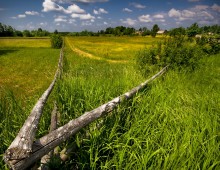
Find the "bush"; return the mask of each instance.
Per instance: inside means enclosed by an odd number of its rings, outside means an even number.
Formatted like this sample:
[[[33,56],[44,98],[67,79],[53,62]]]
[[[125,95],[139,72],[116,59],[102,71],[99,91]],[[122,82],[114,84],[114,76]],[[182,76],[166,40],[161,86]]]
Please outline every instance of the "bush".
[[[58,49],[62,47],[63,41],[62,37],[58,34],[53,34],[51,37],[51,47],[54,48]]]
[[[152,48],[141,51],[138,55],[137,59],[137,63],[142,72],[145,75],[152,71],[153,71],[159,67],[163,67],[167,65],[171,65],[171,68],[183,69],[183,68],[191,71],[195,69],[198,65],[198,61],[204,54],[200,47],[197,45],[192,45],[185,41],[184,37],[179,37],[177,38],[171,38],[166,40],[162,43],[158,43],[157,46],[153,46]]]
[[[201,39],[197,40],[197,44],[201,46],[204,52],[208,54],[216,54],[220,53],[220,42],[219,44],[218,39],[210,38],[206,38],[202,37]]]

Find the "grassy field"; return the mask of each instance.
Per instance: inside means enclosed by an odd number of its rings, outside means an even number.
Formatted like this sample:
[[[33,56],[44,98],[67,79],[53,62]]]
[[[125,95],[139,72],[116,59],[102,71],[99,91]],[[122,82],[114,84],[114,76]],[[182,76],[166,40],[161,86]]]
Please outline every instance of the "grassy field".
[[[136,36],[134,37],[83,37],[68,37],[67,40],[68,43],[74,45],[72,46],[81,50],[89,53],[95,56],[97,56],[105,59],[116,60],[133,60],[137,52],[144,48],[149,47],[153,44],[164,39],[164,37],[158,37],[154,38],[150,37],[142,37]]]
[[[162,169],[220,169],[220,137],[219,128],[220,116],[219,112],[220,108],[220,83],[219,79],[220,71],[220,55],[214,55],[202,60],[199,67],[193,72],[181,72],[170,70],[162,77],[152,83],[144,90],[138,93],[134,98],[123,104],[109,115],[93,123],[89,126],[85,128],[67,142],[63,143],[59,148],[72,147],[75,149],[70,153],[69,161],[60,165],[58,160],[50,165],[51,169]],[[129,53],[138,53],[137,46],[131,45],[140,43],[140,48],[155,42],[155,39],[144,37],[125,37],[72,37],[68,37],[65,49],[65,60],[64,75],[55,88],[55,92],[52,97],[56,99],[61,113],[61,120],[60,125],[66,124],[69,120],[77,117],[85,112],[90,110],[129,90],[145,80],[137,69],[133,60],[135,56],[126,57]],[[0,142],[3,144],[0,149],[1,153],[3,153],[12,140],[23,123],[27,114],[31,107],[22,108],[19,101],[8,95],[6,99],[0,101],[0,115],[2,115],[0,123]],[[100,58],[104,56],[105,41],[107,46],[111,47],[108,51],[113,51],[119,47],[123,48],[120,56],[124,56],[128,62],[124,63],[110,62],[105,58],[99,60],[79,55],[77,52],[72,50],[71,46],[75,46],[81,50],[89,47],[86,52]],[[38,135],[41,136],[48,131],[50,114],[52,106],[48,104],[43,115]],[[119,61],[124,59],[113,55],[110,59]],[[127,51],[123,46],[127,46],[132,51]],[[3,162],[0,165],[3,169]],[[95,51],[100,51],[100,53],[95,53]],[[132,38],[135,43],[132,43]]]
[[[4,89],[11,90],[17,95],[22,96],[26,96],[26,97],[37,94],[46,88],[50,83],[53,78],[56,69],[59,56],[59,50],[49,48],[50,46],[50,39],[11,39],[1,38],[0,41],[0,87],[1,91]]]
[[[71,144],[75,143],[76,147],[71,156],[71,160],[68,164],[62,165],[65,169],[79,167],[83,169],[220,169],[220,156],[219,152],[220,142],[219,124],[220,118],[219,112],[220,108],[220,83],[219,79],[220,71],[220,55],[216,55],[209,58],[204,58],[200,66],[196,71],[191,73],[179,72],[170,70],[166,75],[153,83],[127,103],[123,104],[109,116],[102,121],[98,121],[83,130],[73,139]],[[62,118],[62,123],[66,123],[70,119],[74,118],[125,92],[140,83],[143,79],[135,68],[133,64],[111,64],[104,61],[98,61],[82,58],[73,53],[66,47],[66,56],[71,66],[64,79],[60,84],[58,90],[59,94],[57,99],[64,114]],[[85,133],[89,135],[89,139],[85,137]],[[100,123],[104,126],[98,128]],[[123,38],[116,41],[124,41]],[[83,42],[80,48],[84,48]],[[94,46],[94,42],[89,45]]]

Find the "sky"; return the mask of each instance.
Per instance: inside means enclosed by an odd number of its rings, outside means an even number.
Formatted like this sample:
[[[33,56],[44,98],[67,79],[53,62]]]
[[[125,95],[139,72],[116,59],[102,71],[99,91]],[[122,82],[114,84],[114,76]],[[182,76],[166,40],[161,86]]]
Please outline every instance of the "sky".
[[[9,25],[18,30],[26,30],[24,29],[32,30],[40,28],[50,31],[58,30],[59,31],[75,32],[84,30],[95,31],[101,30],[110,27],[122,26],[131,27],[138,29],[141,27],[146,27],[150,30],[154,24],[157,24],[162,30],[174,28],[181,26],[185,28],[196,22],[201,26],[208,25],[220,24],[220,0],[145,0],[0,0],[0,22],[4,24]]]

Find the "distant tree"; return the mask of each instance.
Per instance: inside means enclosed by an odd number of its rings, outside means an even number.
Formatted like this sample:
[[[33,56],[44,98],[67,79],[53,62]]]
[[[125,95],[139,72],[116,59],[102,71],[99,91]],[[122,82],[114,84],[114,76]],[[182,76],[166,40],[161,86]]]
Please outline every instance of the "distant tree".
[[[23,36],[26,37],[31,37],[32,36],[29,30],[24,30],[23,32]]]
[[[3,37],[5,35],[4,24],[0,23],[0,36]]]
[[[156,37],[156,33],[160,30],[159,26],[156,24],[155,24],[152,29],[151,33],[152,37]]]
[[[54,34],[58,34],[58,30],[56,29],[55,28]]]
[[[39,29],[36,31],[41,32],[43,31],[42,28],[37,28]]]
[[[114,34],[114,28],[108,27],[107,29],[106,27],[105,34]]]
[[[197,23],[193,23],[190,27],[187,28],[187,33],[188,37],[193,37],[198,34],[202,32],[201,31]]]
[[[142,29],[143,31],[142,32],[142,36],[146,36],[151,34],[151,32],[147,27],[143,27]]]
[[[170,29],[169,35],[175,37],[183,36],[187,33],[186,32],[185,28],[181,27],[177,28],[175,28],[171,30]]]
[[[23,35],[21,31],[16,30],[15,32],[15,36],[22,37]]]

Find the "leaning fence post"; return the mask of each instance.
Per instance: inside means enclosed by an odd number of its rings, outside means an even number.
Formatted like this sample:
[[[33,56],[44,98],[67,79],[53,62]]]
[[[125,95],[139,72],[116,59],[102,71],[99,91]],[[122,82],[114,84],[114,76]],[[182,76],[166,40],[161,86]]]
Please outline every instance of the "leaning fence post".
[[[33,150],[28,157],[14,161],[10,159],[6,160],[6,161],[10,166],[12,169],[16,170],[20,170],[28,168],[29,166],[38,160],[53,149],[54,148],[59,145],[66,140],[71,136],[75,134],[84,127],[101,117],[109,113],[121,103],[129,99],[134,96],[137,92],[144,88],[147,84],[163,74],[168,69],[168,65],[159,72],[153,76],[149,79],[142,83],[138,86],[123,94],[106,103],[91,111],[85,113],[79,117],[75,119],[70,121],[66,124],[64,126],[60,127],[39,139],[34,142],[33,146]]]
[[[62,69],[63,55],[63,49],[62,47],[59,59],[58,68],[55,74],[54,78],[52,82],[48,88],[43,94],[37,102],[19,132],[17,136],[16,136],[14,140],[6,151],[4,155],[4,158],[5,162],[10,164],[10,160],[12,164],[18,160],[21,160],[25,158],[29,157],[33,150],[32,149],[33,143],[35,139],[35,135],[37,130],[40,119],[43,112],[44,106],[48,98],[54,87],[56,81]]]

